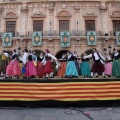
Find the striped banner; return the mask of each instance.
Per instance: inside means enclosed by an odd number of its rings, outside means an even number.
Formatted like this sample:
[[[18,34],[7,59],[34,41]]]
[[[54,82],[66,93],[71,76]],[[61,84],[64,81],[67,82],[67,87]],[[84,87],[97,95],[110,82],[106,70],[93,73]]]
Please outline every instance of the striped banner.
[[[13,100],[24,101],[34,101],[49,100],[68,101],[72,101],[97,100],[120,100],[120,82],[118,81],[115,81],[111,82],[71,82],[45,83],[31,83],[13,82],[0,82],[0,101],[9,101]]]

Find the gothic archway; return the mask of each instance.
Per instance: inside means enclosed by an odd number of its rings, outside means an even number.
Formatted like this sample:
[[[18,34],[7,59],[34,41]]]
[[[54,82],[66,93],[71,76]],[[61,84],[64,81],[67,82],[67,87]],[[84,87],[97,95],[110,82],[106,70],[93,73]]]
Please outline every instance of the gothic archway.
[[[57,59],[61,59],[61,58],[63,54],[63,53],[67,53],[69,51],[67,50],[62,50],[60,51],[55,55]]]

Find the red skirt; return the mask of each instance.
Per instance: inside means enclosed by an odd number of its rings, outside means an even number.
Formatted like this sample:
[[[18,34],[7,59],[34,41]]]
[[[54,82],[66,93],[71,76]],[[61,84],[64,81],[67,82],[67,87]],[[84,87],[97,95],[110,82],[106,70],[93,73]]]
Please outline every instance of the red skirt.
[[[42,62],[37,62],[37,73],[39,77],[41,77],[45,76],[44,71],[43,73],[44,69],[44,66],[40,63]]]
[[[52,69],[52,65],[51,61],[47,61],[45,65],[44,64],[44,68],[43,72],[46,76],[46,74],[49,74],[54,71]]]
[[[96,61],[98,62],[94,62],[91,69],[91,72],[95,72],[93,73],[98,72],[104,72],[105,69],[103,65],[100,61]]]

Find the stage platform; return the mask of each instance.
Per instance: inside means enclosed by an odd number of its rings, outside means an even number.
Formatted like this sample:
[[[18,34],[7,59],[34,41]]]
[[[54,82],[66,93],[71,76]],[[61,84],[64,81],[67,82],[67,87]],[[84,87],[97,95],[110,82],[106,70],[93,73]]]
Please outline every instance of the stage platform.
[[[120,79],[112,78],[101,78],[103,77],[95,78],[80,78],[82,77],[76,78],[60,78],[54,77],[56,78],[51,78],[47,79],[43,78],[25,79],[19,78],[21,79],[11,78],[13,79],[8,79],[0,78],[0,106],[10,106],[19,107],[79,107],[91,107],[96,106],[94,107],[101,106],[113,106],[120,105]]]

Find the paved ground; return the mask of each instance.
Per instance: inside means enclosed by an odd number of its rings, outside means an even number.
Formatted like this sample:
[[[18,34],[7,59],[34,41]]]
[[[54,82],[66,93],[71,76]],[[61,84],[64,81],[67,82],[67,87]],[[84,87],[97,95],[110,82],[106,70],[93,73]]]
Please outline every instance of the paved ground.
[[[119,108],[115,107],[117,108],[83,108],[73,108],[75,109],[68,108],[70,109],[62,108],[30,108],[0,108],[0,120],[120,120],[120,106]],[[82,113],[80,112],[81,110],[85,112]],[[84,114],[88,115],[88,117],[84,115]]]

